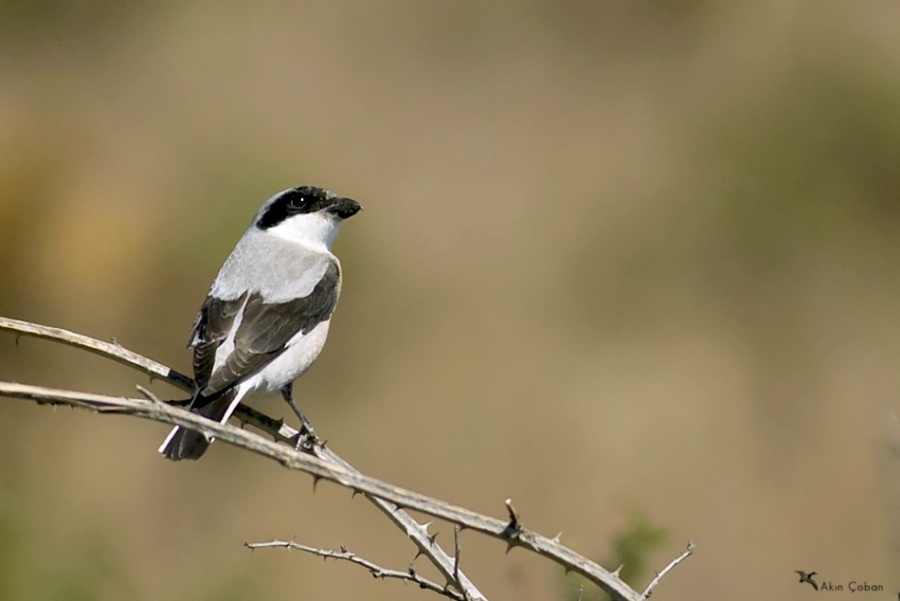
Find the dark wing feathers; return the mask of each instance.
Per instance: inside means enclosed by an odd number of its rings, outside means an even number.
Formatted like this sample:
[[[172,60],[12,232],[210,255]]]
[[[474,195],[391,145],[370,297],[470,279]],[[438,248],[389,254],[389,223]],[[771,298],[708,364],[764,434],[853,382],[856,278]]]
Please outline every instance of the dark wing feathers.
[[[301,332],[307,334],[320,323],[328,319],[333,311],[339,295],[340,267],[332,260],[322,278],[308,296],[281,303],[266,303],[257,291],[229,301],[208,297],[198,316],[193,337],[195,378],[200,388],[203,399],[194,406],[202,406],[224,393],[272,361],[295,335]],[[225,341],[242,306],[243,314],[234,338],[235,348],[223,365],[213,372],[217,348]]]
[[[195,321],[188,347],[194,347],[193,363],[195,379],[201,390],[205,388],[209,381],[215,361],[216,350],[226,339],[236,317],[247,296],[246,294],[234,300],[226,301],[211,296],[207,297]]]

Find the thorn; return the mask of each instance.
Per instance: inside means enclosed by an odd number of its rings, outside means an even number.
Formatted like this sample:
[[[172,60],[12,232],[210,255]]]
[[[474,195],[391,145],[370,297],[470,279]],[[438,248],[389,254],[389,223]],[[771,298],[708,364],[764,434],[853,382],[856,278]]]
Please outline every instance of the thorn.
[[[507,537],[511,541],[518,538],[522,531],[519,515],[512,504],[512,500],[508,498],[505,502],[510,519],[510,521],[501,533],[502,536]],[[509,549],[508,547],[507,552],[508,554]]]
[[[507,498],[505,501],[506,506],[511,520],[517,520],[517,513],[512,503],[511,498]]]
[[[351,496],[351,500],[355,499],[357,495],[361,494],[359,490],[353,488]]]
[[[553,543],[559,544],[561,540],[562,532],[560,532],[552,539],[551,539]]]
[[[512,503],[511,497],[505,500],[506,509],[507,508],[510,520],[510,527],[517,530],[521,528],[519,524],[520,519],[518,513]]]
[[[415,556],[414,557],[414,561],[424,554],[422,549],[417,549],[417,552]]]
[[[408,567],[408,572],[411,577],[415,577],[416,573],[415,570],[414,563],[411,562]]]
[[[341,553],[346,554],[347,552],[347,547],[342,543],[339,548],[340,548]]]
[[[620,564],[612,573],[613,577],[620,578],[620,573],[624,566],[624,564]]]
[[[428,534],[428,531],[429,527],[433,524],[433,520],[425,523],[421,524],[421,528],[423,529],[426,534]]]
[[[318,476],[313,476],[313,492],[315,493],[317,489],[317,486],[322,477]]]
[[[437,532],[433,535],[430,535],[429,534],[428,539],[431,544],[431,545],[435,545],[436,539],[439,534],[439,532]]]

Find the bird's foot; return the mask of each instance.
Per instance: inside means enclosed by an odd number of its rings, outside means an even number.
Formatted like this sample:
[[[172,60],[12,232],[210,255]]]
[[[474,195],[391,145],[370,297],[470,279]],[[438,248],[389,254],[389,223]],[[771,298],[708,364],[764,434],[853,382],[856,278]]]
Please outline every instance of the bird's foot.
[[[312,454],[316,448],[322,445],[320,440],[312,428],[309,424],[304,422],[295,438],[294,450],[300,451]]]

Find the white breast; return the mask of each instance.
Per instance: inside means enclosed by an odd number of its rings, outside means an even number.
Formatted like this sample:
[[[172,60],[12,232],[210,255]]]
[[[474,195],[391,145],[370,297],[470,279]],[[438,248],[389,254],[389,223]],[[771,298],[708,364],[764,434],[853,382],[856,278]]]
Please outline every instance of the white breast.
[[[328,332],[330,319],[317,324],[308,334],[298,334],[288,342],[287,349],[265,367],[258,375],[259,379],[258,386],[265,387],[271,391],[275,391],[298,378],[308,369],[319,355],[324,347]]]

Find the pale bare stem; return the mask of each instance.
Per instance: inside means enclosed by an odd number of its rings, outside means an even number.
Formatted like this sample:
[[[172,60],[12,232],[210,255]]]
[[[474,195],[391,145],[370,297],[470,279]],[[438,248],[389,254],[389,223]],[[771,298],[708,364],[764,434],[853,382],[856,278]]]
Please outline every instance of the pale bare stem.
[[[245,546],[252,550],[260,548],[282,547],[292,550],[299,550],[328,559],[333,559],[347,561],[367,569],[373,577],[383,579],[395,579],[416,584],[421,588],[432,591],[458,601],[465,601],[466,597],[462,593],[422,577],[415,570],[411,563],[407,571],[385,568],[354,553],[349,551],[342,546],[340,550],[331,550],[312,547],[293,541],[280,541],[276,540],[264,543],[245,543]]]
[[[158,396],[156,396],[153,392],[146,388],[140,385],[136,385],[136,388],[140,394],[146,398],[146,399],[156,403],[162,403]]]
[[[150,375],[164,380],[187,391],[193,391],[193,380],[163,365],[125,349],[116,343],[107,343],[66,330],[0,317],[0,328],[81,348],[112,359]],[[464,573],[452,570],[453,561],[418,522],[401,509],[388,501],[366,494],[366,498],[375,505],[416,544],[418,554],[426,556],[449,582],[470,599],[486,599]],[[240,405],[234,414],[243,424],[249,424],[269,434],[274,440],[293,445],[298,431],[285,424],[283,420],[277,420],[244,405]],[[328,448],[320,447],[315,450],[321,459],[355,472],[354,468]],[[49,389],[40,390],[36,387],[37,396],[30,397],[39,402],[53,402],[47,393]],[[137,386],[141,394],[151,401],[160,400],[153,393],[143,387]],[[111,411],[109,407],[93,406],[96,411]],[[152,419],[161,419],[160,416],[146,415]],[[66,403],[61,397],[57,402]],[[314,482],[319,482],[316,476]]]
[[[18,333],[62,343],[98,354],[168,382],[189,392],[193,391],[193,380],[163,365],[123,348],[118,343],[108,343],[66,330],[8,318],[0,317],[0,328]],[[425,555],[447,579],[473,599],[485,598],[470,580],[462,573],[457,579],[452,577],[452,560],[414,519],[395,505],[382,499],[366,495],[369,500],[384,513],[414,541],[421,555]],[[283,420],[277,420],[244,405],[239,405],[233,415],[244,424],[250,424],[272,436],[274,440],[293,445],[298,431],[285,424]],[[316,450],[320,458],[350,470],[357,471],[336,454],[323,447]],[[48,389],[43,389],[37,397],[23,396],[39,402],[53,403],[47,395]],[[156,400],[156,396],[140,386],[139,391],[150,400]],[[112,411],[107,407],[93,406],[96,411]],[[163,419],[159,416],[148,415],[149,419]],[[72,404],[61,398],[57,403]]]
[[[0,396],[27,399],[43,404],[60,404],[83,408],[103,413],[126,414],[164,423],[190,428],[273,460],[290,469],[303,471],[316,478],[331,481],[367,496],[398,525],[402,525],[409,535],[430,559],[436,556],[442,558],[436,565],[442,573],[452,579],[454,560],[444,553],[421,525],[399,507],[408,508],[508,542],[510,524],[421,494],[394,486],[364,475],[352,469],[294,449],[291,445],[280,444],[253,433],[228,424],[221,424],[176,406],[139,399],[117,397],[4,382],[0,382]],[[595,583],[616,599],[639,601],[642,596],[597,564],[539,534],[520,528],[516,532],[516,545],[548,558]],[[486,598],[473,587],[465,593],[474,600]],[[331,457],[335,457],[328,448],[316,450]],[[460,571],[460,585],[464,586],[468,581]]]
[[[136,369],[154,378],[162,379],[186,391],[192,391],[194,383],[191,378],[155,361],[128,350],[124,348],[116,342],[105,342],[63,329],[41,325],[0,316],[0,330],[6,330],[15,332],[20,336],[31,336],[61,343],[100,355]]]
[[[673,560],[661,571],[657,574],[644,591],[642,595],[643,600],[651,596],[653,590],[659,583],[665,575],[692,554],[695,548],[693,541],[689,541],[685,551],[678,557]]]
[[[455,561],[436,543],[435,536],[429,535],[427,531],[428,524],[421,524],[397,504],[362,489],[353,490],[363,493],[365,497],[387,516],[397,527],[403,530],[416,546],[419,554],[427,557],[449,583],[453,584],[456,589],[462,592],[467,599],[477,600],[486,599],[483,595],[464,573],[455,568]],[[328,448],[319,446],[315,450],[316,455],[325,461],[345,469],[356,474],[361,474],[348,463]]]
[[[448,581],[465,594],[467,598],[480,599],[485,598],[463,572],[458,570],[458,558],[450,558],[427,531],[428,524],[421,524],[397,505],[381,498],[376,497],[359,490],[354,490],[355,494],[360,493],[380,510],[399,528],[403,530],[416,546],[418,550],[417,555],[425,555]],[[239,405],[235,413],[242,423],[251,425],[267,433],[277,441],[293,445],[298,431],[285,424],[282,420],[275,420],[248,406]],[[355,473],[359,472],[329,448],[320,446],[315,448],[313,452],[321,459]]]
[[[593,582],[613,598],[628,601],[641,601],[644,597],[601,566],[553,540],[524,528],[511,502],[507,503],[508,521],[499,520],[411,491],[363,475],[326,447],[316,447],[315,456],[293,449],[292,445],[278,444],[254,433],[233,426],[212,421],[173,405],[145,400],[115,397],[4,382],[0,382],[0,396],[27,399],[43,404],[63,404],[105,413],[127,414],[159,422],[187,427],[276,461],[290,469],[303,471],[318,479],[328,480],[363,494],[408,535],[444,576],[469,598],[477,601],[485,598],[460,570],[456,582],[455,560],[444,552],[422,526],[404,510],[411,509],[481,533],[545,557]],[[164,366],[114,344],[105,343],[63,330],[0,317],[0,328],[61,342],[108,357],[189,391],[193,385],[190,379]],[[240,405],[234,415],[269,434],[277,441],[289,441],[297,432],[276,420]]]
[[[457,523],[454,527],[454,564],[453,569],[454,577],[458,579],[459,575],[460,552],[461,550],[459,538],[460,532],[460,527]]]

